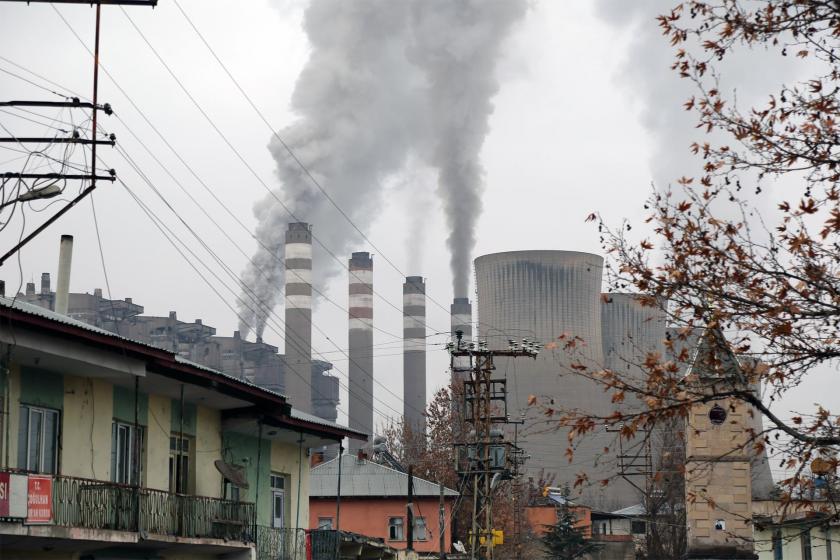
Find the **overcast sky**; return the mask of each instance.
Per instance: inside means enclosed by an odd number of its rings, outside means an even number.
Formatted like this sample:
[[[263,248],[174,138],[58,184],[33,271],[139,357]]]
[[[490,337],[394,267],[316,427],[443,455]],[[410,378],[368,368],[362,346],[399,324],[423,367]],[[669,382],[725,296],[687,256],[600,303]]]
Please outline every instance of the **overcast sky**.
[[[608,221],[639,220],[652,181],[665,182],[686,165],[687,144],[695,130],[679,109],[686,89],[667,69],[670,59],[667,41],[660,40],[654,19],[664,2],[564,2],[536,0],[502,46],[496,74],[501,84],[481,158],[485,171],[484,209],[478,222],[476,254],[519,249],[559,249],[600,252],[597,231],[583,220],[589,212],[599,210]],[[104,7],[102,25],[102,65],[227,208],[253,232],[256,223],[252,209],[266,191],[208,124],[152,53],[118,7]],[[181,320],[201,319],[225,336],[237,328],[235,296],[204,271],[225,298],[222,302],[167,242],[121,185],[102,183],[94,195],[112,297],[132,297],[148,314],[161,315],[176,309]],[[181,0],[181,5],[277,131],[296,120],[289,106],[295,82],[309,55],[309,43],[301,25],[307,2],[250,0],[239,4],[217,0]],[[272,135],[225,75],[174,5],[163,0],[158,7],[125,9],[197,101],[268,186],[276,187],[275,163],[267,147]],[[110,103],[121,120],[104,116],[101,122],[184,219],[234,272],[241,272],[256,246],[253,238],[217,204],[158,137],[108,76],[102,75],[99,100]],[[453,295],[444,221],[431,174],[414,171],[389,177],[380,213],[370,224],[359,224],[381,252],[403,272],[427,277],[428,303],[428,322],[432,331],[448,331],[448,307]],[[59,11],[91,47],[94,10],[85,5],[58,7],[4,3],[0,5],[0,56],[0,68],[37,80],[10,64],[16,63],[86,96],[91,88],[91,58],[55,11]],[[19,263],[10,261],[0,269],[8,293],[46,271],[55,274],[60,234],[76,236],[71,291],[86,292],[105,285],[89,200],[85,201],[22,250]],[[395,394],[401,394],[401,275],[363,242],[356,249],[374,252],[375,305],[376,345],[375,376]],[[345,383],[347,362],[339,350],[347,347],[346,313],[323,301],[315,312],[314,349],[333,362]],[[188,234],[114,148],[102,148],[102,157],[146,204],[185,240]],[[445,334],[430,337],[429,395],[446,382],[448,358],[442,347]],[[0,99],[51,98],[49,93],[0,72]],[[402,404],[378,384],[374,389],[378,419],[401,412]],[[132,137],[133,131],[213,218],[209,220]],[[327,286],[329,297],[344,308],[347,304],[346,276],[341,273]],[[10,247],[21,231],[0,231],[0,247]],[[759,82],[774,74],[755,67],[744,79]],[[6,127],[30,125],[1,112],[0,121]],[[4,162],[21,154],[0,150],[0,170],[16,164]],[[421,251],[407,239],[411,232],[424,231]],[[269,329],[264,339],[283,348],[281,335]],[[202,258],[222,276],[221,267],[203,253]],[[809,403],[811,393],[799,391],[798,402]],[[28,229],[45,214],[29,214]]]

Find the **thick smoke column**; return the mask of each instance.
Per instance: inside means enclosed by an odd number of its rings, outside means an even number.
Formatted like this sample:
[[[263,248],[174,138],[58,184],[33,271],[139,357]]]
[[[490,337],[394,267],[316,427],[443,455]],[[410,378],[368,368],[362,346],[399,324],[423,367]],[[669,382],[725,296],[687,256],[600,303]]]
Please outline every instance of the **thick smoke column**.
[[[429,114],[432,131],[432,142],[428,156],[430,164],[439,169],[438,192],[442,199],[449,231],[448,243],[451,254],[454,296],[459,298],[468,296],[471,254],[475,244],[475,225],[480,214],[483,172],[479,157],[489,126],[488,120],[493,110],[492,99],[500,87],[494,71],[501,47],[501,39],[507,36],[513,24],[525,14],[526,4],[523,0],[422,0],[414,3],[412,13],[415,38],[409,57],[424,70],[429,83]]]
[[[458,3],[440,0],[372,0],[361,2],[314,0],[306,10],[303,24],[311,45],[311,56],[296,85],[291,104],[300,118],[278,133],[341,209],[361,228],[365,229],[382,206],[382,183],[402,170],[411,155],[439,170],[439,189],[446,209],[456,295],[466,296],[475,221],[479,212],[482,170],[478,160],[492,110],[491,98],[499,88],[494,72],[502,40],[525,11],[525,0],[465,0]],[[282,187],[256,205],[258,250],[243,275],[246,305],[241,305],[241,331],[246,334],[253,326],[261,336],[267,315],[276,303],[284,280],[281,260],[283,237],[288,222],[302,221],[313,224],[313,288],[322,289],[327,279],[341,269],[339,263],[325,251],[342,256],[358,243],[359,235],[310,180],[275,137],[269,145]],[[274,198],[279,198],[296,216],[292,219]]]

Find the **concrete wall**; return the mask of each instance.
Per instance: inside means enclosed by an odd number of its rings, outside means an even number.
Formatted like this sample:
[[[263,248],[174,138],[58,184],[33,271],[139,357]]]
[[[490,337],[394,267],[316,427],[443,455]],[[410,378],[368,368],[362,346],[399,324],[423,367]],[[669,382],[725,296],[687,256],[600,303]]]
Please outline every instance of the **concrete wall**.
[[[221,416],[219,411],[198,405],[196,412],[195,454],[194,456],[196,477],[195,493],[202,496],[215,497],[222,497],[222,476],[214,465],[214,461],[222,455],[222,441]]]
[[[342,498],[341,503],[340,529],[373,537],[383,538],[388,546],[398,549],[405,549],[406,541],[393,541],[388,539],[388,525],[390,517],[402,517],[404,521],[404,535],[406,527],[406,498]],[[439,498],[415,498],[416,513],[426,519],[428,539],[424,541],[415,541],[414,549],[420,552],[433,552],[439,550]],[[331,517],[335,525],[335,499],[312,499],[310,501],[310,528],[317,528],[318,517]],[[444,545],[449,552],[451,545],[451,535],[448,526]],[[448,520],[451,512],[451,499],[445,502],[445,515]]]
[[[73,422],[71,427],[64,426],[61,432],[61,472],[66,475],[103,480],[110,480],[111,476],[111,427],[113,415],[112,386],[102,380],[70,376],[64,376],[64,415],[63,422]]]
[[[271,469],[273,473],[285,475],[288,485],[286,489],[286,522],[288,528],[308,528],[309,514],[309,476],[310,470],[306,454],[306,449],[293,444],[273,442],[271,449]]]

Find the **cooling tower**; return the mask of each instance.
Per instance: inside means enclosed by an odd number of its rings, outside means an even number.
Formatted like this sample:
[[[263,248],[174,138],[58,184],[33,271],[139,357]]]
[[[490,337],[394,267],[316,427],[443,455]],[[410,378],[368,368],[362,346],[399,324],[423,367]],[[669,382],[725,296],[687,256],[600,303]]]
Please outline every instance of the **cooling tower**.
[[[604,489],[598,481],[618,474],[613,432],[608,434],[602,426],[582,440],[577,440],[573,461],[569,462],[565,452],[569,444],[566,429],[558,429],[556,419],[547,417],[543,405],[528,406],[529,395],[534,395],[542,405],[554,400],[553,408],[564,410],[582,410],[596,414],[608,414],[612,409],[609,395],[597,384],[572,371],[569,365],[581,363],[593,368],[601,368],[604,362],[601,316],[601,284],[603,260],[599,255],[568,251],[518,251],[485,255],[475,259],[479,335],[491,348],[507,348],[509,339],[520,340],[524,337],[542,343],[544,350],[535,358],[496,359],[496,375],[508,377],[508,412],[512,418],[524,417],[525,425],[520,431],[522,446],[530,457],[524,467],[536,481],[542,476],[557,485],[574,482],[578,473],[585,472],[593,483],[580,490],[586,504],[608,511],[641,502],[637,492],[625,482],[617,479]],[[566,349],[567,341],[575,341],[573,350]],[[604,453],[605,446],[610,446],[610,453]]]
[[[309,223],[290,223],[286,232],[285,247],[285,361],[286,365],[285,378],[286,393],[293,407],[308,413],[312,413],[311,373],[312,289],[311,285],[312,257],[312,238]]]
[[[426,305],[425,286],[423,278],[419,276],[408,276],[403,285],[404,345],[404,368],[403,372],[404,390],[404,420],[406,425],[411,427],[415,431],[425,432],[426,425],[424,416],[426,392]]]
[[[604,293],[602,297],[601,310],[602,342],[605,361],[604,366],[613,371],[636,379],[642,372],[641,365],[649,353],[655,352],[664,357],[666,333],[666,319],[663,311],[656,307],[643,306],[635,295],[627,293]]]
[[[373,332],[372,328],[373,312],[373,260],[368,252],[354,252],[349,261],[349,363],[348,367],[349,389],[349,427],[368,434],[373,434]],[[359,440],[350,439],[349,447],[352,452],[358,449],[365,443]]]
[[[472,329],[472,306],[468,298],[463,298],[455,297],[450,307],[451,317],[451,338],[453,343],[457,344],[457,333],[461,333],[461,337],[462,344],[469,344],[472,340],[473,336]],[[452,368],[452,381],[461,380],[469,376],[470,362],[470,357],[457,357],[453,359]]]

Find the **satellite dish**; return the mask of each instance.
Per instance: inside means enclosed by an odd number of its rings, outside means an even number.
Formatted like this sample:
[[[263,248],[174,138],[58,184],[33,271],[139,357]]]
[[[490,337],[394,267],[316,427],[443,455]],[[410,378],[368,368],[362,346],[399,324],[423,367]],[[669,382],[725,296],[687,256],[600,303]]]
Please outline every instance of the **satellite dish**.
[[[818,457],[812,461],[811,466],[811,472],[817,475],[824,475],[829,474],[833,471],[833,467],[832,462]]]
[[[240,466],[232,465],[221,460],[215,460],[214,465],[219,472],[232,484],[238,488],[247,490],[249,487],[245,474],[244,468]]]

